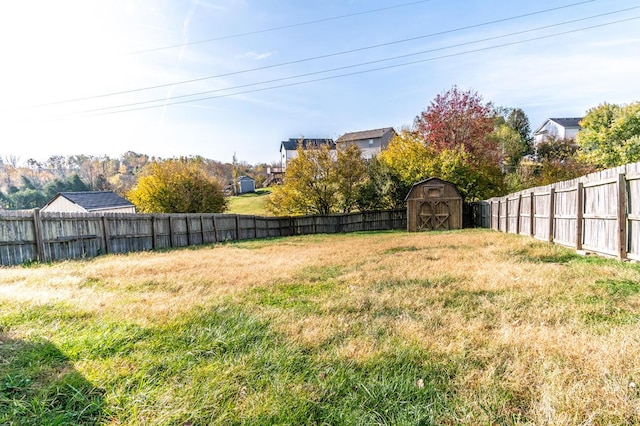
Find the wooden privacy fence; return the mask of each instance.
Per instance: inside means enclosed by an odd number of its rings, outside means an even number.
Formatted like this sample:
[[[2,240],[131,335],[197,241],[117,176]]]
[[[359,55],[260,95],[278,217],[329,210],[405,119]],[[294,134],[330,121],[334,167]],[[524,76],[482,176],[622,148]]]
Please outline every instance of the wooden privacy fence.
[[[123,214],[45,213],[38,210],[23,212],[0,212],[0,265],[12,265],[35,261],[47,262],[67,259],[88,258],[107,253],[121,253],[179,247],[237,240],[310,234],[406,229],[406,210],[375,211],[338,215],[299,216],[291,217],[268,217],[220,214]]]
[[[640,163],[635,163],[590,174],[576,179],[541,187],[532,188],[502,197],[493,198],[476,204],[474,214],[475,225],[505,232],[530,236],[543,240],[575,248],[624,259],[640,260]]]

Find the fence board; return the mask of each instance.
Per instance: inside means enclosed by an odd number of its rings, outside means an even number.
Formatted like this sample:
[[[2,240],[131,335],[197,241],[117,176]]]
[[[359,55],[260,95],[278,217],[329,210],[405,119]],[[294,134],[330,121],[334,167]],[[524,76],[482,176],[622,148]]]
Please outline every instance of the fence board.
[[[0,265],[12,265],[39,260],[46,261],[95,257],[101,254],[134,252],[245,239],[299,235],[318,233],[332,233],[400,229],[407,229],[406,210],[377,211],[336,215],[285,217],[263,217],[243,215],[215,214],[139,214],[43,213],[36,211],[0,211]],[[42,245],[39,258],[38,244]]]
[[[500,231],[532,236],[538,239],[612,256],[640,260],[640,162],[605,170],[551,185],[533,188],[506,196],[494,198],[475,204],[474,225]]]

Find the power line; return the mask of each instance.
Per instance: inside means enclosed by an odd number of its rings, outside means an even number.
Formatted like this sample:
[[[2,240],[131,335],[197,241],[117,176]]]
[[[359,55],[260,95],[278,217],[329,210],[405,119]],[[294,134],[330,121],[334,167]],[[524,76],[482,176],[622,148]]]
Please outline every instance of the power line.
[[[93,114],[87,114],[88,111],[77,113],[88,117],[106,115],[171,106],[220,98],[259,92],[329,80],[396,68],[427,62],[491,50],[560,36],[587,30],[604,27],[616,24],[640,19],[640,15],[629,18],[557,33],[491,46],[424,59],[365,70],[297,82],[233,93],[188,100],[172,102],[156,105],[147,106],[114,111],[100,112]],[[143,104],[148,102],[140,102],[139,104]],[[266,84],[264,82],[255,84]]]
[[[325,22],[357,16],[385,11],[398,8],[405,7],[428,2],[433,0],[422,0],[418,1],[375,9],[374,9],[343,15],[325,18],[293,24],[258,30],[230,35],[212,38],[172,45],[130,52],[123,54],[126,55],[132,55],[170,49],[177,48],[181,48],[189,45],[200,44],[258,34],[276,31]]]
[[[594,15],[587,17],[562,22],[525,30],[510,33],[437,48],[371,61],[301,74],[291,76],[223,88],[188,94],[175,96],[171,98],[172,100],[197,96],[219,92],[233,90],[265,84],[289,80],[353,68],[415,56],[465,46],[538,31],[589,20],[640,8],[640,6]],[[88,113],[121,108],[152,103],[163,102],[167,102],[165,97],[156,99],[112,106],[102,107],[84,111],[84,113]]]
[[[453,33],[495,24],[523,18],[577,6],[592,2],[597,0],[588,0],[557,7],[501,19],[486,22],[418,36],[359,48],[312,57],[281,63],[237,71],[175,82],[102,94],[71,99],[38,105],[39,106],[49,106],[83,101],[126,94],[169,87],[236,75],[291,65],[353,53],[427,38]]]

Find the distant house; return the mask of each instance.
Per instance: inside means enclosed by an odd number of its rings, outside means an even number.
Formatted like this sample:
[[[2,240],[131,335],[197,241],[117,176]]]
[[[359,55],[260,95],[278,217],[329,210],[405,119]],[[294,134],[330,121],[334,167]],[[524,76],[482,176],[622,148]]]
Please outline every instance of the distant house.
[[[580,128],[580,123],[582,116],[577,118],[549,118],[538,128],[533,132],[534,140],[534,146],[548,139],[563,139],[574,140]]]
[[[253,178],[246,176],[240,176],[237,181],[237,188],[238,194],[242,194],[246,193],[255,192],[255,181]]]
[[[291,138],[287,141],[282,141],[280,149],[281,159],[281,164],[283,172],[286,171],[286,167],[289,161],[297,156],[297,149],[300,144],[303,149],[316,149],[327,145],[331,151],[336,151],[336,143],[331,139],[325,139]]]
[[[78,212],[85,213],[89,212],[94,213],[135,213],[135,206],[130,202],[111,191],[87,191],[85,192],[62,192],[53,197],[41,210],[44,212]]]
[[[386,149],[390,141],[396,134],[395,130],[391,127],[385,128],[347,133],[346,133],[336,140],[337,147],[355,144],[362,152],[362,157],[366,159],[370,159],[374,157],[383,150]]]

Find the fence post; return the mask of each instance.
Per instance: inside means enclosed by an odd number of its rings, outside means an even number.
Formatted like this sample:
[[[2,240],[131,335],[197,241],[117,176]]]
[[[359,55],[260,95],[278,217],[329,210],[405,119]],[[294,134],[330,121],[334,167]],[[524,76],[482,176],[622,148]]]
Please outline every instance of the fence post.
[[[554,239],[554,217],[555,211],[554,213],[555,207],[555,187],[551,187],[549,194],[550,198],[549,203],[549,224],[548,241],[553,243]]]
[[[618,256],[621,261],[627,258],[627,188],[626,175],[622,173],[618,175],[618,204],[617,208],[618,214]]]
[[[36,249],[35,258],[36,261],[41,262],[45,261],[44,244],[43,231],[43,227],[40,215],[40,209],[33,209],[33,215],[34,237]]]
[[[106,254],[107,254],[111,253],[109,227],[107,219],[104,214],[103,214],[101,218],[102,224],[102,237],[105,253]]]
[[[496,230],[501,231],[500,227],[500,223],[501,205],[501,201],[499,198],[497,201],[497,223]]]
[[[507,194],[506,198],[505,211],[505,233],[508,233],[509,231],[509,197]]]
[[[240,241],[240,230],[239,219],[239,215],[236,214],[235,217],[236,235],[236,240]]]
[[[170,236],[169,243],[169,247],[173,247],[174,246],[174,242],[173,241],[174,235],[173,222],[171,214],[170,213],[168,217],[169,229],[169,238]]]
[[[157,238],[156,219],[156,215],[152,213],[151,220],[152,240],[152,250],[156,250],[157,246]]]
[[[489,229],[493,229],[493,208],[494,200],[492,199],[489,204]]]
[[[535,192],[532,191],[530,194],[530,216],[529,233],[531,237],[534,237],[535,233]]]
[[[255,215],[253,216],[254,232],[254,238],[257,239],[258,237],[258,230],[257,219]]]
[[[517,210],[516,213],[516,234],[520,234],[520,228],[521,208],[522,200],[522,196],[521,192],[518,196]]]
[[[582,250],[582,245],[583,237],[582,239],[583,229],[583,216],[584,212],[583,201],[583,183],[578,181],[577,188],[577,200],[576,223],[576,250]]]
[[[218,241],[217,229],[216,222],[216,214],[214,214],[212,215],[212,219],[214,238],[214,242],[217,243]]]
[[[185,221],[187,237],[187,246],[191,246],[192,245],[191,234],[191,225],[190,227],[191,218],[189,214],[186,214],[185,217]]]

